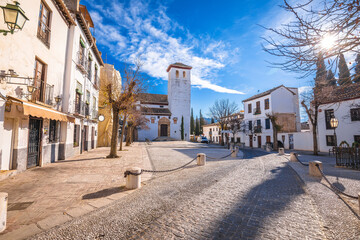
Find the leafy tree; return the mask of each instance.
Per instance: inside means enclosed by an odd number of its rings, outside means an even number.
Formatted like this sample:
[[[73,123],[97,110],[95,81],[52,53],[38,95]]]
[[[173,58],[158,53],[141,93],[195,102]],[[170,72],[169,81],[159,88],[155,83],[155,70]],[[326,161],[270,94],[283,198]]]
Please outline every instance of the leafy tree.
[[[319,87],[325,85],[326,75],[327,73],[325,64],[324,59],[322,54],[321,52],[318,56],[318,59],[316,65],[317,67],[315,81],[315,85]]]
[[[230,102],[230,100],[228,99],[221,99],[215,101],[214,105],[210,107],[209,112],[210,110],[210,116],[216,120],[220,125],[220,127],[222,130],[226,128],[226,117],[231,115],[237,112],[238,108],[237,104],[234,102]],[[221,131],[221,145],[224,145],[224,135]]]
[[[353,80],[354,83],[360,83],[360,54],[357,54],[357,56],[355,60],[355,74]]]
[[[343,54],[341,53],[339,56],[339,67],[338,65],[339,71],[339,75],[338,84],[341,86],[351,84],[350,72],[347,65],[346,61]]]
[[[184,117],[182,116],[180,129],[181,135],[181,140],[184,140]]]
[[[193,108],[191,108],[191,112],[190,125],[190,134],[194,134],[195,128],[195,122],[193,112]]]
[[[200,120],[199,118],[200,124],[200,132],[202,135],[203,131],[203,126],[206,125],[205,120],[202,114],[201,109],[200,108]]]
[[[326,79],[327,85],[328,86],[336,86],[336,82],[337,82],[333,73],[331,69],[329,70],[328,70]]]
[[[200,134],[200,122],[198,117],[196,117],[195,126],[195,136],[201,135]]]

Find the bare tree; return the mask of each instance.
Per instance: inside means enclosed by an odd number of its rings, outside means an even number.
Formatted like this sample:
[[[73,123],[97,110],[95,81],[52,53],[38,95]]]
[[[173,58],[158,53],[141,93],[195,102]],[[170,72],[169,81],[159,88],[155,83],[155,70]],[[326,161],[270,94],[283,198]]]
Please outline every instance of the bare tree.
[[[237,104],[234,102],[230,102],[229,99],[219,99],[221,100],[216,100],[214,104],[209,110],[211,118],[213,118],[219,123],[222,130],[224,130],[226,126],[226,117],[233,114],[237,112],[238,108]],[[224,145],[224,135],[221,131],[221,145]]]
[[[225,118],[225,122],[226,128],[227,130],[231,131],[232,135],[235,141],[235,137],[237,133],[241,132],[244,127],[243,115],[239,113],[235,113],[235,114],[229,116]],[[228,146],[230,143],[230,141],[228,141]]]
[[[141,114],[141,110],[136,108],[133,108],[127,112],[128,118],[126,132],[127,130],[126,139],[126,146],[130,146],[130,145],[134,140],[134,136],[137,129],[148,129],[150,128],[146,125],[149,121],[145,116]]]
[[[330,69],[335,69],[339,62],[339,56],[344,53],[358,53],[360,44],[358,31],[360,24],[360,5],[359,1],[338,0],[321,0],[321,2],[310,0],[302,4],[296,3],[290,4],[288,0],[284,0],[284,4],[280,6],[292,16],[292,20],[288,23],[282,24],[280,28],[271,28],[265,27],[268,31],[269,35],[263,38],[266,43],[263,47],[264,50],[272,55],[280,57],[281,61],[277,62],[270,62],[273,67],[280,68],[286,71],[301,73],[303,78],[312,75],[317,69],[316,63],[317,63],[319,54],[322,55],[327,62]]]
[[[135,69],[125,68],[125,74],[123,78],[123,83],[115,80],[115,78],[107,78],[104,80],[105,82],[100,89],[100,93],[104,95],[106,100],[103,104],[110,104],[112,109],[113,123],[112,129],[111,144],[110,154],[106,157],[110,158],[114,158],[118,157],[117,152],[117,142],[119,126],[119,117],[120,113],[124,113],[126,117],[128,109],[133,105],[137,95],[141,90],[143,85],[140,76],[140,69],[141,65],[140,62],[136,62]],[[123,138],[120,138],[121,143]]]

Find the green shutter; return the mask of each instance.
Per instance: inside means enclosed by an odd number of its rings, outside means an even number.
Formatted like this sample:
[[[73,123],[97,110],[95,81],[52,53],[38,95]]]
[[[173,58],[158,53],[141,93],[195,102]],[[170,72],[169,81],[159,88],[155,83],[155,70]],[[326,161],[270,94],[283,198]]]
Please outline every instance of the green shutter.
[[[89,54],[89,58],[92,62],[93,60],[93,58],[91,54]]]
[[[83,40],[82,39],[81,37],[80,39],[80,43],[83,48],[85,48],[85,44]]]

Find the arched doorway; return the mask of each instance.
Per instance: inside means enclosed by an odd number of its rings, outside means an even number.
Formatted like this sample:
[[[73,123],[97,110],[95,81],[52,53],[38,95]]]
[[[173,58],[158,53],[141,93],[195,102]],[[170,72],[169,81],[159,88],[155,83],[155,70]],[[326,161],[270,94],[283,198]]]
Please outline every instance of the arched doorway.
[[[169,137],[170,135],[170,120],[168,118],[164,117],[163,117],[159,120],[158,125],[158,136],[161,137]]]

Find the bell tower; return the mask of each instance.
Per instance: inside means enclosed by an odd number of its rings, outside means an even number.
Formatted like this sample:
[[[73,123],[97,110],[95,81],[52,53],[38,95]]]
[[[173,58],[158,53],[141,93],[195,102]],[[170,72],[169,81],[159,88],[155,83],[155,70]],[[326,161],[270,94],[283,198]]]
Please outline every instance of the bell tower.
[[[182,116],[184,119],[184,140],[190,140],[190,126],[191,92],[191,71],[192,67],[181,63],[175,63],[170,65],[167,69],[168,75],[168,95],[169,109],[171,113],[171,126],[170,137],[181,140],[181,122]]]

